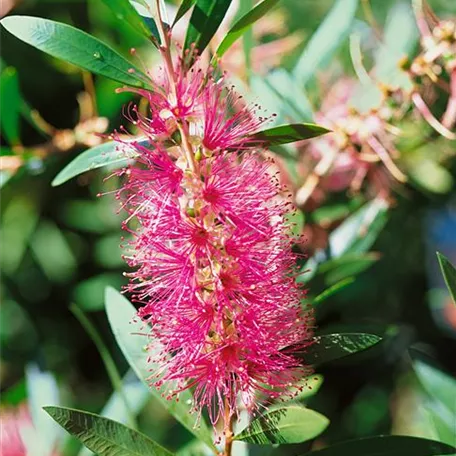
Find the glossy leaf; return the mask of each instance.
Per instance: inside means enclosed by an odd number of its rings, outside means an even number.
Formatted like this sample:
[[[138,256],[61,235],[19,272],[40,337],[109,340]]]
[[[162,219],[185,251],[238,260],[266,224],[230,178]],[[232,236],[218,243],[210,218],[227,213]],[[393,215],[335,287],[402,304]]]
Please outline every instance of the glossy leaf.
[[[190,23],[185,40],[184,51],[190,48],[192,44],[193,44],[199,53],[202,53],[207,46],[219,27],[224,18],[227,11],[231,3],[231,0],[197,0],[190,19]]]
[[[196,0],[183,0],[177,12],[174,20],[172,26],[174,27],[175,24],[189,11],[196,2]]]
[[[0,124],[2,133],[7,140],[12,145],[17,145],[20,141],[19,123],[20,119],[21,96],[19,88],[19,84],[17,72],[13,67],[8,67],[0,74]]]
[[[438,252],[437,251],[437,255],[441,270],[446,284],[455,304],[456,304],[456,269],[445,256]]]
[[[329,420],[324,416],[317,412],[307,408],[297,405],[292,405],[285,407],[278,407],[268,411],[260,417],[251,422],[245,429],[234,437],[235,440],[240,440],[245,442],[263,445],[301,443],[313,439],[323,432],[329,424]]]
[[[148,354],[144,347],[150,342],[144,334],[147,329],[141,321],[134,321],[136,311],[133,305],[122,295],[112,288],[106,288],[105,298],[106,311],[110,325],[118,345],[132,369],[144,384],[149,388],[148,379],[152,372],[160,367],[147,361]],[[166,399],[156,388],[150,388],[151,394],[185,427],[199,439],[211,447],[213,443],[211,431],[202,417],[199,426],[195,428],[197,417],[189,412],[192,406],[192,395],[187,389],[179,395],[179,401]]]
[[[127,164],[129,159],[136,157],[135,149],[121,146],[114,140],[92,148],[80,154],[73,160],[62,170],[57,175],[52,182],[52,186],[58,186],[79,175],[85,172],[109,165],[123,166]]]
[[[251,135],[251,139],[257,139],[260,143],[264,143],[268,146],[273,146],[295,142],[308,139],[322,135],[329,132],[329,130],[319,125],[308,123],[302,123],[298,124],[292,124],[282,125],[261,131]]]
[[[323,383],[323,376],[320,374],[316,374],[309,376],[302,379],[293,387],[289,390],[291,394],[284,394],[277,399],[277,402],[296,401],[303,401],[315,395],[318,391]],[[298,390],[298,392],[295,396],[291,395]]]
[[[452,454],[456,451],[455,447],[436,441],[420,438],[405,436],[377,436],[348,441],[336,444],[330,447],[320,450],[309,452],[300,456],[397,456],[428,456],[447,455]]]
[[[328,61],[351,31],[352,24],[358,5],[358,0],[338,0],[309,41],[299,59],[293,71],[293,75],[300,84],[304,85],[326,61]]]
[[[102,0],[108,7],[112,9],[117,18],[121,21],[125,21],[133,28],[148,38],[154,37],[159,43],[160,38],[156,25],[155,30],[148,27],[144,20],[129,0]]]
[[[319,365],[345,357],[370,348],[380,342],[382,338],[374,334],[360,333],[337,333],[335,334],[329,334],[315,337],[313,344],[306,348],[306,350],[301,354],[306,363],[313,365]]]
[[[7,16],[0,21],[3,26],[12,34],[21,40],[54,57],[59,58],[89,71],[115,80],[128,85],[142,87],[148,79],[144,74],[117,52],[96,38],[80,30],[69,25],[42,18],[26,16]]]
[[[221,58],[227,50],[258,20],[262,17],[280,1],[278,0],[262,0],[252,9],[235,23],[230,29],[218,47],[215,54],[214,58]]]
[[[51,407],[44,407],[47,413],[68,432],[82,442],[88,449],[101,456],[167,456],[173,454],[143,434],[133,430],[115,421],[90,413],[73,409],[61,407]]]

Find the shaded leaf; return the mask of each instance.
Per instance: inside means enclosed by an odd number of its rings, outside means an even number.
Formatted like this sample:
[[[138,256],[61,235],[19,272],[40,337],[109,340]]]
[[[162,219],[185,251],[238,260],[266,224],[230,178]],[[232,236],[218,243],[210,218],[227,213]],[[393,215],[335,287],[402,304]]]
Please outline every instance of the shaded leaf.
[[[303,85],[312,77],[325,61],[328,61],[344,40],[348,35],[351,29],[354,16],[358,6],[358,0],[338,0],[309,41],[299,59],[293,71],[293,74],[298,82]]]
[[[183,50],[191,49],[190,48],[193,43],[196,50],[201,54],[207,46],[221,24],[230,5],[231,0],[197,0],[190,19],[190,23],[187,32]],[[189,58],[193,59],[194,55]],[[192,60],[188,63],[192,64]]]
[[[218,47],[214,56],[214,59],[222,57],[227,50],[258,20],[262,17],[280,1],[278,0],[262,0],[252,9],[238,20],[230,29]]]
[[[196,0],[183,0],[176,14],[176,16],[173,22],[172,26],[174,27],[174,26],[191,8],[196,2]]]
[[[234,437],[234,439],[261,445],[299,443],[313,439],[324,431],[329,424],[329,420],[324,416],[317,412],[298,405],[290,405],[292,406],[274,408],[253,421],[241,432]]]
[[[72,178],[85,172],[109,165],[123,166],[127,164],[129,159],[133,158],[137,155],[134,148],[129,148],[115,141],[112,141],[96,146],[80,154],[59,172],[52,182],[51,186],[59,186]]]
[[[321,293],[319,295],[312,299],[313,305],[318,304],[322,302],[354,282],[356,278],[352,277],[345,277],[347,278],[341,280],[328,288]]]
[[[438,252],[437,251],[437,256],[444,279],[450,293],[453,299],[456,305],[456,270],[454,267],[445,256]]]
[[[68,432],[82,442],[87,448],[101,456],[165,456],[173,454],[143,434],[133,430],[115,421],[90,413],[73,409],[61,407],[51,407],[44,407],[47,413]]]
[[[21,40],[54,57],[59,58],[94,73],[99,74],[125,84],[132,86],[142,87],[149,78],[113,49],[96,38],[80,30],[69,25],[42,18],[27,16],[7,16],[0,21],[3,26],[12,34]]]
[[[22,100],[19,87],[19,83],[16,69],[12,67],[8,67],[0,74],[0,124],[3,135],[11,145],[17,145],[20,141],[19,123],[20,119],[20,109]]]
[[[307,453],[301,456],[400,456],[408,455],[412,456],[432,456],[453,454],[456,450],[456,448],[437,441],[407,436],[377,436],[348,441],[336,444],[328,448]]]
[[[108,287],[105,294],[106,311],[110,325],[118,345],[132,369],[141,381],[149,388],[148,379],[153,371],[157,370],[159,366],[147,361],[148,354],[144,347],[150,342],[144,334],[146,329],[141,321],[134,321],[136,310],[132,304],[122,295],[112,288]],[[203,418],[200,420],[199,427],[195,427],[197,419],[196,415],[190,413],[193,402],[191,393],[187,390],[179,394],[179,401],[169,400],[162,396],[162,391],[151,387],[150,392],[178,421],[200,440],[213,447],[212,435],[210,430]]]
[[[382,338],[374,334],[360,333],[337,333],[335,334],[329,334],[315,337],[312,345],[308,346],[302,356],[308,364],[315,365],[319,365],[339,359],[370,348],[380,342]]]
[[[269,146],[273,146],[290,143],[307,139],[322,135],[329,132],[329,130],[319,125],[308,123],[302,123],[298,124],[292,124],[282,125],[261,131],[251,135],[251,138],[257,140],[261,143],[265,143]]]

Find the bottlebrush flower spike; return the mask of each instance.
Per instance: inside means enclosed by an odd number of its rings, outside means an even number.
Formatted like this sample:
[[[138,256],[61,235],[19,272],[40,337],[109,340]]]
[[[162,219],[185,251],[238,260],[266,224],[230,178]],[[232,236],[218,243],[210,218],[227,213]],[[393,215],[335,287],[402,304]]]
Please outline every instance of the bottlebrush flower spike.
[[[310,371],[292,354],[308,345],[312,330],[312,316],[300,306],[305,293],[295,282],[293,271],[295,260],[285,215],[291,210],[290,202],[282,194],[277,177],[273,175],[271,163],[261,158],[245,137],[254,132],[264,120],[255,118],[254,110],[234,104],[240,102],[232,89],[226,89],[198,70],[182,76],[179,68],[178,84],[170,88],[170,99],[151,106],[151,112],[160,112],[167,103],[177,106],[189,106],[189,111],[172,110],[181,138],[174,147],[165,150],[162,136],[155,136],[143,118],[137,124],[151,140],[150,148],[130,142],[140,157],[135,164],[119,172],[127,181],[117,195],[128,214],[124,227],[133,237],[125,244],[127,264],[133,268],[127,289],[142,306],[138,314],[150,327],[150,356],[161,365],[160,371],[151,373],[150,382],[158,387],[168,383],[169,396],[177,395],[181,390],[193,387],[196,411],[206,407],[214,425],[222,415],[225,421],[237,413],[238,398],[250,410],[256,409],[259,392],[275,398]],[[140,91],[152,103],[156,100],[146,92]]]

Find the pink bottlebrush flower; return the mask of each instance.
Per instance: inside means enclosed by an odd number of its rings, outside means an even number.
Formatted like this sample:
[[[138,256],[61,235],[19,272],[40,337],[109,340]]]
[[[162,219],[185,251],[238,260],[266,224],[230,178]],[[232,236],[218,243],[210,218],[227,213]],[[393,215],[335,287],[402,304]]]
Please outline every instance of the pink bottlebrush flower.
[[[252,109],[238,105],[236,94],[206,76],[201,86],[201,72],[196,71],[181,78],[190,87],[200,86],[199,91],[177,89],[177,106],[186,105],[182,98],[191,94],[191,116],[180,118],[181,112],[176,112],[177,124],[190,134],[199,152],[192,169],[183,153],[179,156],[163,147],[160,141],[150,135],[145,121],[138,124],[151,139],[150,148],[134,142],[129,144],[140,155],[136,163],[118,173],[125,176],[127,182],[117,195],[128,214],[124,227],[133,237],[126,244],[125,260],[133,269],[127,289],[141,305],[139,315],[150,327],[150,357],[161,366],[158,372],[152,372],[150,380],[157,387],[167,384],[170,397],[189,387],[194,389],[195,411],[207,407],[212,422],[216,423],[220,416],[236,414],[238,397],[250,411],[256,409],[259,392],[275,397],[297,382],[308,370],[293,354],[308,345],[312,330],[310,312],[303,312],[301,305],[305,292],[296,285],[294,275],[295,256],[292,252],[286,217],[292,206],[281,195],[277,176],[272,175],[270,163],[260,158],[252,149],[259,146],[245,138],[257,130],[263,119],[256,119]],[[165,104],[160,101],[159,106],[151,106],[151,111],[158,111]]]
[[[0,414],[0,425],[1,433],[0,444],[1,454],[4,456],[25,456],[27,452],[20,429],[33,427],[30,416],[25,407],[21,407],[16,410],[12,409],[1,409]]]

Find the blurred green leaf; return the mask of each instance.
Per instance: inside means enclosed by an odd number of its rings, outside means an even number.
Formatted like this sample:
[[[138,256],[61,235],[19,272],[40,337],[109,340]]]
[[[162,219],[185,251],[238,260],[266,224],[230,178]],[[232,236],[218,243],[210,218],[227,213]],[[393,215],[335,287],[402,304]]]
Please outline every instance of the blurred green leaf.
[[[316,124],[306,123],[301,123],[299,124],[294,124],[282,125],[261,131],[251,135],[251,138],[265,143],[269,146],[275,146],[300,141],[322,135],[330,131],[325,128]]]
[[[298,382],[295,386],[290,389],[291,394],[298,392],[295,396],[289,394],[285,394],[281,396],[276,400],[279,402],[294,401],[303,401],[315,395],[318,391],[323,383],[323,376],[320,374],[316,374],[309,376],[305,377]]]
[[[456,270],[450,262],[445,256],[438,252],[437,251],[437,256],[442,273],[446,284],[448,289],[449,290],[455,304],[456,304]]]
[[[213,58],[213,62],[218,58],[222,57],[227,50],[258,20],[262,17],[280,1],[278,0],[261,0],[255,7],[242,17],[232,26],[219,45]]]
[[[3,26],[12,34],[21,40],[42,51],[92,72],[115,80],[130,86],[143,87],[149,78],[118,53],[96,38],[80,30],[69,25],[42,18],[26,16],[7,16],[0,21]]]
[[[380,342],[382,338],[374,334],[360,333],[340,333],[336,334],[330,334],[314,337],[314,343],[307,347],[301,355],[305,360],[307,364],[315,365],[319,365],[339,359],[370,348]]]
[[[66,182],[79,174],[105,166],[115,164],[120,167],[128,164],[128,159],[133,158],[136,154],[133,148],[129,148],[115,141],[111,141],[87,150],[80,154],[59,172],[52,182],[52,186],[58,186]]]
[[[454,178],[450,171],[433,160],[425,157],[421,157],[418,159],[410,160],[408,168],[408,173],[414,182],[424,190],[439,194],[446,194],[451,191],[454,185]],[[431,148],[436,147],[433,144]]]
[[[118,344],[129,364],[140,380],[149,387],[147,380],[153,371],[160,368],[147,360],[149,355],[145,348],[150,341],[144,334],[145,330],[144,323],[136,320],[136,309],[127,299],[113,288],[107,287],[105,297],[106,311],[111,328]],[[179,401],[166,399],[156,388],[151,388],[150,392],[182,425],[198,438],[213,449],[213,442],[211,432],[204,419],[200,420],[199,427],[195,427],[198,418],[190,412],[193,403],[192,396],[189,390],[184,390],[179,396]]]
[[[179,7],[172,25],[172,27],[185,15],[187,11],[189,11],[192,6],[196,3],[196,0],[183,0]]]
[[[194,45],[196,50],[201,54],[207,46],[219,27],[224,18],[227,11],[231,3],[231,0],[197,0],[190,19],[190,24],[187,31],[184,47],[184,52]],[[193,63],[194,55],[189,55],[189,64]]]
[[[301,456],[399,456],[432,456],[453,454],[456,450],[456,448],[437,441],[413,437],[403,436],[375,436],[339,443],[327,448],[307,453]]]
[[[164,448],[144,435],[112,420],[90,413],[69,408],[48,406],[43,408],[50,416],[66,430],[83,443],[89,449],[101,456],[164,456],[173,454]]]
[[[234,437],[235,440],[239,440],[251,443],[263,445],[299,443],[313,439],[324,431],[329,424],[329,420],[324,416],[317,412],[298,405],[291,405],[284,407],[278,407],[266,412],[260,417],[251,422],[246,428]]]
[[[375,79],[395,88],[399,87],[409,91],[412,87],[412,83],[408,75],[399,67],[399,63],[402,58],[409,56],[418,40],[418,30],[416,24],[416,20],[409,2],[398,2],[389,10],[386,24],[383,35],[383,42],[376,53],[375,60],[374,71]]]
[[[387,220],[387,215],[388,205],[385,200],[377,198],[367,203],[349,217],[329,235],[329,244],[332,257],[338,257],[345,253],[356,253],[360,254],[369,250],[374,243],[384,226]]]
[[[355,281],[355,277],[346,277],[333,285],[326,289],[316,297],[311,300],[314,305],[319,304],[330,297],[346,287],[351,284]]]
[[[160,36],[158,32],[156,25],[155,28],[155,34],[146,24],[141,16],[130,2],[129,0],[102,0],[108,7],[112,9],[117,18],[121,21],[125,21],[134,29],[144,35],[148,40],[152,35],[159,44],[160,40]]]
[[[352,24],[358,5],[358,0],[338,0],[320,25],[307,44],[296,65],[293,71],[294,78],[302,85],[305,85],[307,82],[324,63],[329,60],[350,32]]]
[[[8,67],[0,74],[0,124],[3,135],[11,145],[16,145],[20,143],[20,133],[19,129],[20,113],[20,109],[22,100],[19,87],[19,82],[16,69],[12,67]]]

